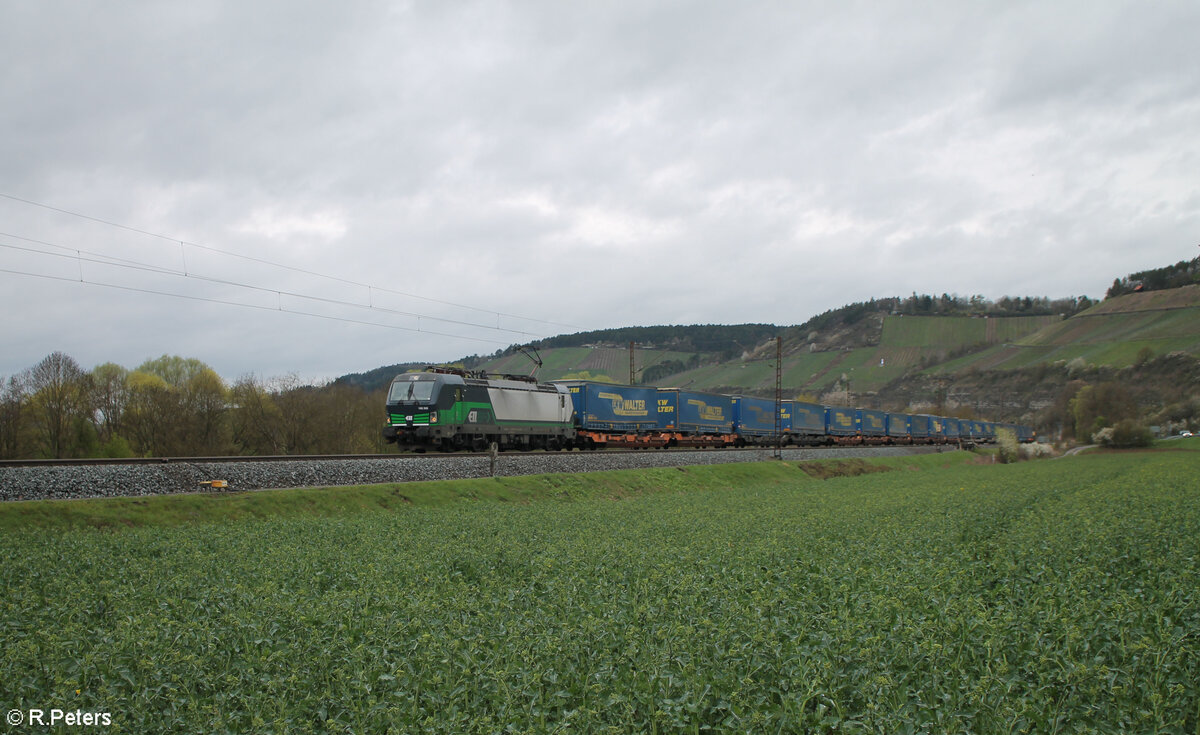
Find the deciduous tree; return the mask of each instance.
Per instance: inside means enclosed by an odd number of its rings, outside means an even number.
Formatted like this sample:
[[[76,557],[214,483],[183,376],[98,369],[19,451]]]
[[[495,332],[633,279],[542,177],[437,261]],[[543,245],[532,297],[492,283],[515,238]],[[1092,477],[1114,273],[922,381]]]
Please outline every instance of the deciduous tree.
[[[1082,387],[1071,402],[1071,410],[1075,420],[1075,433],[1078,438],[1085,440],[1101,429],[1111,426],[1121,420],[1137,418],[1137,408],[1128,390],[1118,383],[1110,381],[1093,386],[1089,385]]]
[[[285,450],[282,415],[272,396],[265,386],[253,375],[246,375],[236,381],[231,391],[231,415],[232,439],[235,447],[241,454],[262,455],[283,454]]]
[[[107,444],[120,434],[129,392],[127,382],[129,371],[121,366],[110,362],[97,366],[91,372],[92,400],[95,410],[95,420],[98,437],[102,444]]]
[[[26,427],[24,419],[28,409],[29,397],[27,388],[28,370],[21,375],[12,376],[6,381],[0,381],[0,457],[7,459],[21,458],[27,456],[26,450],[27,444]]]
[[[45,358],[30,370],[29,387],[33,395],[30,404],[30,415],[37,434],[41,453],[46,457],[61,458],[70,457],[78,445],[78,421],[90,421],[89,377],[68,354],[56,351]]]
[[[168,456],[179,453],[175,422],[179,420],[180,406],[177,395],[163,378],[153,373],[136,370],[129,374],[127,382],[128,396],[124,417],[124,425],[136,451],[140,454],[155,456]]]
[[[229,408],[229,392],[221,378],[211,369],[206,366],[188,378],[184,386],[184,409],[189,417],[186,441],[189,445],[189,452],[211,455],[224,454],[229,448],[231,436],[228,418]]]

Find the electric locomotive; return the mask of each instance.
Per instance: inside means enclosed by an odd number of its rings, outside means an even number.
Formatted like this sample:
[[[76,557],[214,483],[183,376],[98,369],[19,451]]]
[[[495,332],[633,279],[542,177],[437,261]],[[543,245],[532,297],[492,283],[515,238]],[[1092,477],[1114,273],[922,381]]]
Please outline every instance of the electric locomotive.
[[[386,441],[422,451],[426,449],[483,451],[493,442],[503,449],[560,449],[570,444],[575,433],[573,404],[565,386],[538,383],[533,378],[521,376],[493,376],[446,368],[429,368],[423,372],[411,372],[397,375],[390,385],[386,408],[388,419],[383,432]]]

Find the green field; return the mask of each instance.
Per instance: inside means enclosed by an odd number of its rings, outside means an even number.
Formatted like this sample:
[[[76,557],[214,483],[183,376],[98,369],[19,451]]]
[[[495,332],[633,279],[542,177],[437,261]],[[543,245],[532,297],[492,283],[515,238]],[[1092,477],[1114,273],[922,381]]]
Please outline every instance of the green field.
[[[773,390],[775,383],[775,360],[767,361],[735,361],[699,367],[657,381],[660,387],[676,387],[685,386],[690,390],[704,390],[727,389],[733,386],[750,390]]]
[[[978,317],[916,317],[890,316],[884,319],[881,342],[881,346],[896,347],[946,348],[952,349],[984,344],[1012,341],[1060,321],[1059,317],[1051,316],[986,318]]]
[[[1200,308],[1174,308],[1168,310],[1136,312],[1089,312],[1069,320],[1054,323],[1036,332],[1002,345],[994,345],[983,350],[936,366],[930,372],[956,372],[966,369],[1018,369],[1042,363],[1067,362],[1080,357],[1090,364],[1127,367],[1135,363],[1144,349],[1149,349],[1156,357],[1176,351],[1194,353],[1200,352]]]
[[[977,464],[975,455],[960,453],[872,462],[889,471],[820,481],[809,475],[863,472],[867,462],[802,466],[778,463],[220,496],[177,513],[169,497],[123,526],[119,509],[98,512],[96,502],[1,505],[0,702],[7,709],[56,708],[112,713],[110,732],[679,732],[1077,732],[1196,733],[1200,710],[1200,440],[1140,453],[1106,454],[1014,465]],[[66,514],[71,525],[102,525],[100,530],[57,527]],[[140,500],[114,502],[134,514]]]

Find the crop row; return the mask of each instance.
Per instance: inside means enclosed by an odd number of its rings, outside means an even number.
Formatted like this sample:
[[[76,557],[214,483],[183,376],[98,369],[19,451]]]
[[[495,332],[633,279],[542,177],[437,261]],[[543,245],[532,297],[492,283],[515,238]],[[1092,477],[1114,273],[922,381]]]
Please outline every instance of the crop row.
[[[484,503],[320,520],[259,521],[102,533],[16,533],[0,539],[5,595],[0,602],[0,705],[111,711],[114,732],[572,732],[824,731],[831,732],[1195,732],[1200,701],[1200,487],[1191,453],[876,474],[828,481],[750,482],[719,491],[653,495],[619,501]]]

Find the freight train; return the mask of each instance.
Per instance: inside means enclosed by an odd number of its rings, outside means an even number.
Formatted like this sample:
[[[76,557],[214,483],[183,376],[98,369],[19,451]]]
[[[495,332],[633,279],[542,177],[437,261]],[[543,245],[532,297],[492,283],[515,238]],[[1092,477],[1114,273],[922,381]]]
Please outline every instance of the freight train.
[[[569,380],[540,383],[531,377],[482,373],[431,367],[424,371],[399,374],[392,380],[386,401],[387,420],[383,432],[385,441],[421,451],[485,450],[493,442],[501,449],[567,449],[772,446],[854,444],[952,444],[968,446],[995,442],[998,429],[1009,429],[1021,443],[1037,440],[1031,427],[929,415],[900,413],[786,400],[777,405],[774,400],[664,388]]]

